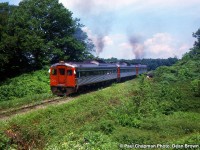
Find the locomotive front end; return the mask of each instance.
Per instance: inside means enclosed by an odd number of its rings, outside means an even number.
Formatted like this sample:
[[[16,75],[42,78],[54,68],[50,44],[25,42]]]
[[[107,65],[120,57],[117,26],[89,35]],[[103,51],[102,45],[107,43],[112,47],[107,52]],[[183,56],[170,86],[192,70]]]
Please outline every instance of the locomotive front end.
[[[76,85],[75,76],[76,76],[75,67],[63,62],[62,62],[55,64],[51,66],[50,71],[50,84],[52,93],[58,95],[62,96],[63,95],[69,95],[69,94],[74,92],[75,90]]]

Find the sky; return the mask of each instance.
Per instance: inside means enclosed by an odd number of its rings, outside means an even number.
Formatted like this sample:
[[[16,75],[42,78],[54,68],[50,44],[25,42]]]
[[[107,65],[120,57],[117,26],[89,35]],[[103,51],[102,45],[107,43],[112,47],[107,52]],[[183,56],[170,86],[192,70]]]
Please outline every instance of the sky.
[[[163,58],[176,57],[181,58],[184,53],[188,52],[191,47],[192,49],[195,38],[192,37],[192,33],[196,32],[200,27],[200,0],[97,0],[59,0],[64,6],[72,12],[74,18],[80,18],[80,23],[84,24],[83,31],[87,32],[88,36],[94,43],[96,47],[96,51],[92,54],[101,58],[109,58],[114,57],[119,59],[152,58]],[[18,5],[21,0],[0,0],[0,2],[8,2],[11,4]]]

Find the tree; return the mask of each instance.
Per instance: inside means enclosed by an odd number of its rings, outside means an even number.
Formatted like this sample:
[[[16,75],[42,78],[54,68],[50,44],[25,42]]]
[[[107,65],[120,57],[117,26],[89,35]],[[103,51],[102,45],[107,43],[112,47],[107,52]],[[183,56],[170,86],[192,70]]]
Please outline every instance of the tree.
[[[194,34],[193,32],[193,37],[194,37],[198,40],[194,42],[194,44],[193,48],[191,48],[189,52],[185,54],[184,55],[183,60],[187,61],[191,59],[191,58],[194,59],[196,59],[199,63],[200,55],[200,29],[198,29]]]
[[[3,34],[6,28],[7,24],[9,11],[9,7],[8,3],[0,3],[0,42],[1,44],[1,42],[3,38]],[[0,68],[2,68],[4,64],[8,61],[8,57],[7,59],[8,56],[2,53],[0,53]],[[0,45],[0,49],[1,49],[1,45]]]
[[[193,37],[197,38],[197,41],[195,41],[194,46],[195,47],[196,47],[200,48],[200,29],[198,29],[194,34],[193,32]]]
[[[79,23],[80,21],[81,20],[76,18],[75,20],[76,24],[75,31],[74,35],[75,39],[82,43],[87,51],[84,51],[79,58],[80,62],[82,60],[88,59],[92,59],[95,57],[90,53],[93,52],[95,51],[94,47],[95,47],[91,39],[89,39],[87,33],[82,30],[82,28],[85,26]]]
[[[7,65],[12,57],[13,54],[12,53],[11,49],[7,49],[7,46],[5,46],[11,44],[12,46],[13,42],[12,40],[8,38],[7,42],[5,39],[8,26],[8,23],[9,17],[12,13],[16,6],[12,6],[7,3],[0,3],[0,77],[2,80],[2,73],[4,76],[8,76],[7,75],[5,71],[7,68],[11,68],[11,67]]]
[[[6,31],[4,33],[1,43],[0,48],[1,54],[5,55],[9,53],[8,63],[3,65],[8,67],[19,71],[20,72],[24,72],[24,70],[41,69],[45,65],[51,63],[58,62],[60,59],[65,60],[81,60],[85,58],[83,57],[89,56],[90,52],[86,48],[87,35],[81,40],[75,37],[75,32],[79,27],[78,21],[72,18],[72,13],[56,0],[24,0],[19,3],[19,5],[8,18]]]
[[[52,59],[59,58],[63,56],[67,51],[73,51],[74,45],[70,42],[74,40],[73,36],[74,30],[74,22],[72,18],[72,13],[68,10],[61,4],[58,3],[58,0],[46,0],[42,1],[38,0],[23,0],[19,5],[19,6],[10,18],[9,27],[10,34],[12,37],[16,37],[18,45],[14,46],[17,46],[19,50],[18,54],[22,52],[23,57],[27,58],[28,63],[32,65],[36,69],[40,69],[43,65],[48,63]],[[68,56],[63,58],[66,59],[70,58],[72,56]],[[69,46],[72,49],[68,49]]]

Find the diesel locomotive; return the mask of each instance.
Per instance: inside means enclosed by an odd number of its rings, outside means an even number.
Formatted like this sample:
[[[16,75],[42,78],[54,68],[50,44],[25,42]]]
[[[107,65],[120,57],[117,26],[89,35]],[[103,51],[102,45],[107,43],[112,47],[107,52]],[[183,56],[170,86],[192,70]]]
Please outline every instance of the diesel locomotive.
[[[68,95],[75,92],[81,87],[93,84],[101,83],[109,81],[119,81],[124,78],[131,77],[147,72],[147,66],[145,65],[129,65],[125,63],[121,64],[103,63],[98,61],[92,60],[94,61],[80,62],[64,62],[62,61],[58,63],[54,64],[50,67],[50,82],[51,90],[54,94],[59,95]]]

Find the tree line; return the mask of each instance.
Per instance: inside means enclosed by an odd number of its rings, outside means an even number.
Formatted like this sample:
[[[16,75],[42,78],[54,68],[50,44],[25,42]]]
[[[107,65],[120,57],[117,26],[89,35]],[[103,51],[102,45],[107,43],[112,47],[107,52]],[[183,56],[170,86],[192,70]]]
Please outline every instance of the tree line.
[[[80,61],[86,59],[90,59],[94,57],[91,53],[94,49],[94,45],[88,37],[86,33],[82,31],[81,27],[83,27],[79,19],[72,17],[72,13],[60,3],[56,0],[24,0],[19,3],[19,6],[8,5],[10,3],[0,3],[0,78],[3,79],[7,77],[11,77],[29,71],[41,69],[43,66],[63,60],[72,61]]]
[[[119,59],[115,58],[103,59],[105,62],[114,63],[124,63],[136,65],[137,64],[147,65],[147,69],[150,70],[155,70],[157,67],[162,66],[170,66],[174,64],[178,61],[178,58],[174,57],[175,58],[161,59],[150,59],[152,58],[147,59],[143,58],[144,59],[132,59],[134,60]]]

